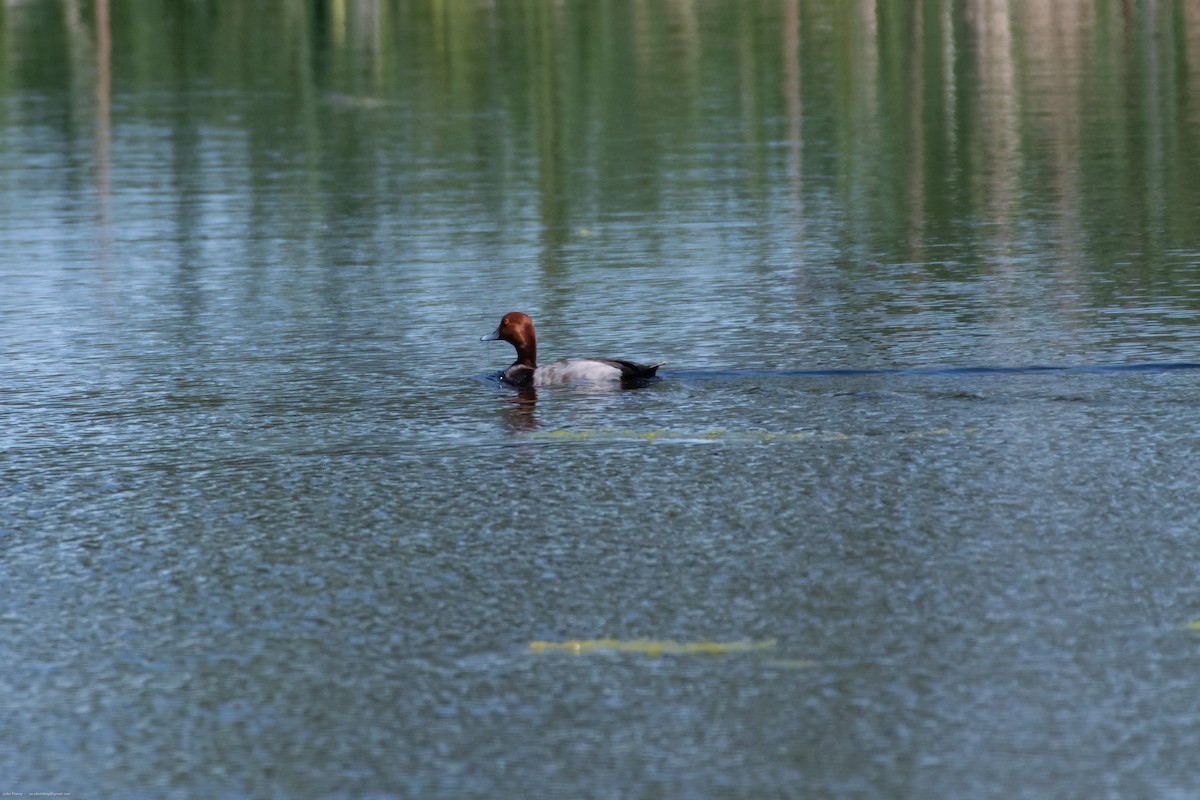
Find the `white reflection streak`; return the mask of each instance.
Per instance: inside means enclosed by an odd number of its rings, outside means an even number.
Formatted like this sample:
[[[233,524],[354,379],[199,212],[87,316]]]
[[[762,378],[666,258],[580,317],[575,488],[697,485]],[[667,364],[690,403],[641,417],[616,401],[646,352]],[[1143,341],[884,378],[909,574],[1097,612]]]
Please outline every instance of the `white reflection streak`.
[[[1082,310],[1080,299],[1084,293],[1082,277],[1083,234],[1080,211],[1082,203],[1080,181],[1081,125],[1086,116],[1081,100],[1086,90],[1084,83],[1087,38],[1093,27],[1089,5],[1081,3],[1046,4],[1025,3],[1021,27],[1024,32],[1025,49],[1021,56],[1023,62],[1038,65],[1036,72],[1042,76],[1054,76],[1049,90],[1023,93],[1038,112],[1032,118],[1046,121],[1051,142],[1054,169],[1053,178],[1056,195],[1054,220],[1056,256],[1055,269],[1061,289],[1054,294],[1061,311],[1074,315]]]
[[[1009,3],[1005,0],[973,0],[967,6],[967,18],[977,43],[978,85],[976,90],[980,136],[976,147],[972,147],[973,169],[978,185],[972,187],[972,194],[979,193],[979,239],[986,244],[986,267],[999,278],[990,286],[997,329],[1020,329],[1022,312],[1010,300],[1020,294],[1021,274],[1015,263],[1017,177],[1020,173],[1012,45]],[[994,340],[998,348],[1005,349],[1004,342],[1021,340],[1019,334],[997,336]],[[999,355],[1000,360],[1009,360],[1006,352]]]
[[[958,153],[957,142],[958,121],[956,72],[955,68],[956,54],[954,31],[954,4],[950,2],[943,2],[942,13],[943,49],[944,53],[943,66],[944,71],[943,82],[946,92],[944,100],[945,108],[947,153]]]
[[[96,180],[98,209],[99,261],[104,267],[111,263],[112,238],[111,229],[111,40],[109,0],[96,0],[95,10],[96,42],[95,130],[96,144]]]
[[[923,262],[926,258],[925,243],[926,211],[925,202],[927,195],[924,178],[925,174],[926,138],[923,134],[925,99],[923,62],[924,42],[924,7],[914,6],[911,12],[914,16],[912,31],[913,62],[916,66],[912,69],[908,94],[913,99],[909,109],[910,139],[913,144],[908,197],[909,217],[907,225],[910,260]]]
[[[1169,42],[1168,38],[1160,35],[1158,27],[1158,9],[1155,0],[1146,0],[1140,33],[1148,62],[1145,71],[1145,101],[1149,106],[1146,118],[1149,131],[1147,152],[1148,170],[1147,196],[1155,219],[1164,219],[1167,213],[1167,203],[1165,189],[1165,176],[1166,170],[1163,146],[1163,118],[1171,112],[1163,106],[1160,83],[1160,42]]]
[[[980,45],[979,56],[982,108],[986,115],[982,129],[985,133],[981,158],[992,168],[984,171],[988,204],[992,219],[1003,231],[1011,231],[1020,155],[1016,128],[1017,116],[1015,97],[1015,68],[1013,61],[1009,0],[975,0],[973,16]],[[1008,242],[999,243],[1006,252]]]
[[[800,20],[797,0],[788,0],[785,6],[783,39],[785,75],[784,88],[788,122],[787,172],[791,198],[791,205],[794,222],[794,231],[795,252],[793,262],[798,271],[797,279],[803,279],[805,262],[805,227],[803,185],[803,144],[801,83],[799,50],[800,46]]]

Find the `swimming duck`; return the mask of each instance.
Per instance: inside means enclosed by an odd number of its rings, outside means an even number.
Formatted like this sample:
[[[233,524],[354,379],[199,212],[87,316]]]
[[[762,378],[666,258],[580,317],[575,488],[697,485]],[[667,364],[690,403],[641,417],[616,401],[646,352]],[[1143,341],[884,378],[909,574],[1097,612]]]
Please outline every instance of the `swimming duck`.
[[[536,363],[537,346],[535,329],[531,318],[522,312],[511,312],[504,315],[497,329],[490,334],[480,337],[480,341],[502,340],[511,344],[516,348],[517,360],[501,374],[501,379],[508,384],[520,387],[539,386],[577,381],[605,382],[638,380],[653,377],[665,361],[647,365],[619,359],[597,358],[581,358],[569,359],[539,367]]]

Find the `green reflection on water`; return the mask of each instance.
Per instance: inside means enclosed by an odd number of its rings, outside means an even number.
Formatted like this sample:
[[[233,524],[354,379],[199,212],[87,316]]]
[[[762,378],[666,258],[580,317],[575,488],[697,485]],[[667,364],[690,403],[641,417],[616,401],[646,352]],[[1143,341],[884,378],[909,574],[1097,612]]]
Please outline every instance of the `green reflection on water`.
[[[218,130],[245,136],[256,190],[268,195],[282,181],[313,198],[312,207],[346,221],[403,212],[408,198],[441,188],[476,196],[490,210],[494,237],[531,219],[537,226],[541,265],[552,278],[561,255],[596,218],[610,223],[692,213],[692,224],[737,223],[796,240],[790,257],[802,262],[812,239],[828,240],[848,269],[863,261],[918,262],[937,272],[996,270],[994,254],[1022,246],[1032,225],[1054,249],[1041,255],[1047,268],[1070,274],[1099,267],[1116,278],[1096,283],[1097,294],[1118,296],[1132,284],[1172,280],[1178,267],[1195,264],[1200,182],[1197,104],[1200,20],[1195,5],[1176,0],[1128,15],[1118,1],[1057,3],[721,2],[608,3],[312,2],[192,2],[167,5],[129,0],[7,4],[1,12],[0,123],[16,127],[27,112],[15,99],[49,95],[60,108],[51,118],[72,142],[89,144],[80,160],[110,158],[105,149],[90,147],[93,127],[104,129],[96,83],[109,70],[114,131],[144,121],[170,124],[184,153]],[[109,1],[112,48],[108,65],[95,27]],[[418,165],[399,186],[379,176],[379,165]],[[6,156],[28,157],[32,146],[5,140]],[[973,244],[943,261],[937,249],[949,242]],[[306,208],[296,203],[288,220],[303,227]],[[527,192],[537,199],[529,209],[513,197]]]

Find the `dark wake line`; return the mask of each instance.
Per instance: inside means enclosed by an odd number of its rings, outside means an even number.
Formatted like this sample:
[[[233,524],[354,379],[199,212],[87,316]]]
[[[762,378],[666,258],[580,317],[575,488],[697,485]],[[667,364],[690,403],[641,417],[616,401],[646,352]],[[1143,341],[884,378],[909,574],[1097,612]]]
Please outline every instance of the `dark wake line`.
[[[783,370],[755,369],[711,370],[663,370],[661,377],[692,379],[764,378],[806,378],[902,375],[927,376],[1004,375],[1048,373],[1083,374],[1095,374],[1141,372],[1164,372],[1188,370],[1200,370],[1200,363],[1182,362],[1104,365],[1085,365],[1065,366],[1035,365],[1019,367],[990,367],[986,366],[970,367],[847,369]]]

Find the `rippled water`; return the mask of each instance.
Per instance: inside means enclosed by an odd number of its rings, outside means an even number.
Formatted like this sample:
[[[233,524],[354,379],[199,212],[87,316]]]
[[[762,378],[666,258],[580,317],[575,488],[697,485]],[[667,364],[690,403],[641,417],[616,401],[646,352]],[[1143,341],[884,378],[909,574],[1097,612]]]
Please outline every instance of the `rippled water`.
[[[142,797],[1193,797],[1200,789],[1196,472],[1200,464],[1197,194],[1195,13],[1177,4],[1131,19],[1116,6],[930,5],[910,20],[888,6],[788,3],[537,8],[379,3],[192,7],[174,17],[131,0],[113,3],[111,25],[76,6],[10,5],[0,75],[0,651],[0,790]],[[496,381],[513,349],[477,340],[511,309],[535,316],[543,361],[586,354],[669,361],[658,380],[633,390],[569,385],[520,394]],[[261,14],[274,14],[281,45],[263,48]]]

